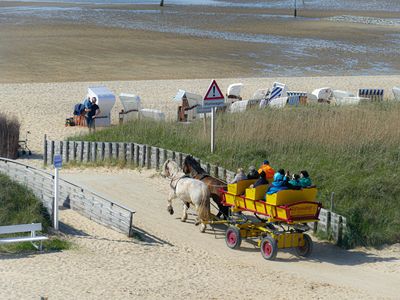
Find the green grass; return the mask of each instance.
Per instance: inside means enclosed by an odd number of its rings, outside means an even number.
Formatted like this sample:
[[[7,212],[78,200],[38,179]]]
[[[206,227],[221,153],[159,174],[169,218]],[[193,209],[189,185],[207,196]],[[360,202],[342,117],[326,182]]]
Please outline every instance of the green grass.
[[[346,246],[363,245],[381,245],[385,243],[400,242],[400,104],[386,102],[350,107],[311,106],[276,110],[255,110],[239,114],[225,114],[217,116],[216,153],[210,154],[209,134],[204,132],[202,120],[188,126],[172,122],[160,123],[143,120],[109,128],[90,135],[74,137],[75,140],[143,143],[192,154],[208,162],[217,163],[233,171],[238,167],[259,166],[264,159],[269,159],[274,169],[283,168],[297,174],[302,169],[308,170],[314,183],[319,187],[319,199],[328,209],[331,192],[335,192],[335,211],[347,217],[349,234],[346,238]]]
[[[51,223],[49,214],[40,201],[29,189],[9,179],[6,175],[0,174],[0,225],[26,224],[33,223],[42,223],[44,232],[48,232]],[[43,242],[44,248],[46,250],[57,250],[70,249],[71,243],[58,237],[54,236],[47,241]],[[27,242],[25,243],[19,243],[0,246],[0,252],[14,253],[35,250],[31,243]]]

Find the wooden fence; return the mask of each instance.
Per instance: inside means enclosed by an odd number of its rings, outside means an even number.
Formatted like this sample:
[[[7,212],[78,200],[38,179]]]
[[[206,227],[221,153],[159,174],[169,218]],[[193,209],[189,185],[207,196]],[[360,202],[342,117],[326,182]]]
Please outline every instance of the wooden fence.
[[[61,154],[65,163],[72,162],[84,163],[93,162],[107,162],[118,161],[131,166],[150,169],[152,168],[159,170],[163,163],[168,159],[173,159],[181,166],[184,159],[188,154],[143,144],[118,142],[99,142],[77,141],[60,141],[48,140],[44,138],[44,165],[53,163],[54,154]],[[325,233],[336,242],[340,243],[346,231],[346,218],[330,211],[325,209],[321,209],[320,218],[320,222],[314,224],[310,224],[314,231],[319,231]],[[208,163],[196,158],[204,169],[211,175],[222,180],[229,182],[234,178],[235,173],[220,166]]]
[[[62,179],[59,179],[59,201],[58,206],[70,208],[100,224],[128,235],[132,236],[133,217],[135,212],[130,209],[102,197],[88,190]],[[44,206],[48,211],[50,215],[53,215],[54,207],[54,176],[46,172],[8,159],[0,158],[0,172],[4,173],[14,180],[22,184],[31,189],[36,196],[41,200]]]

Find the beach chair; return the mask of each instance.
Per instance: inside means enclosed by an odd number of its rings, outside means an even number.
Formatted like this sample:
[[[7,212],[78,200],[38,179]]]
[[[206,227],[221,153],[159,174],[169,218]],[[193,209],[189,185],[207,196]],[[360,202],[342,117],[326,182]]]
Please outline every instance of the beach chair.
[[[336,102],[340,104],[342,103],[344,98],[349,97],[354,97],[356,96],[352,93],[347,91],[339,90],[333,90],[333,97],[336,101]]]
[[[304,105],[307,104],[307,98],[308,94],[307,92],[291,91],[287,91],[287,95],[288,99],[287,104],[289,105],[296,106],[300,104]]]
[[[393,90],[394,98],[395,100],[400,101],[400,87],[393,87],[392,92]]]
[[[243,112],[246,111],[247,108],[250,100],[243,100],[241,101],[237,101],[231,104],[230,108],[229,109],[230,112],[233,113]]]
[[[284,108],[286,105],[288,101],[288,97],[278,97],[280,98],[275,98],[268,103],[269,107],[278,108]]]
[[[274,82],[274,83],[269,94],[266,98],[266,99],[261,101],[260,104],[260,108],[264,108],[266,106],[272,101],[285,95],[286,95],[287,88],[285,84],[277,82]]]
[[[228,86],[226,95],[228,100],[242,100],[242,98],[240,94],[243,87],[243,84],[241,83],[236,83]]]
[[[165,121],[165,115],[162,111],[153,109],[140,109],[140,118],[143,118],[152,119],[156,121]]]
[[[138,118],[139,115],[139,111],[141,107],[141,98],[134,94],[130,94],[122,93],[118,96],[122,104],[123,108],[119,113],[119,122],[120,124],[127,121],[137,118]]]
[[[362,88],[364,89],[359,89],[358,94],[358,96],[364,98],[368,98],[373,101],[382,101],[383,99],[384,93],[384,89],[368,89]]]
[[[269,94],[269,89],[259,89],[255,91],[251,99],[254,100],[261,100],[266,98]]]
[[[330,103],[332,99],[333,93],[332,89],[328,87],[324,87],[324,88],[315,89],[312,93],[317,99],[318,102],[323,103]]]

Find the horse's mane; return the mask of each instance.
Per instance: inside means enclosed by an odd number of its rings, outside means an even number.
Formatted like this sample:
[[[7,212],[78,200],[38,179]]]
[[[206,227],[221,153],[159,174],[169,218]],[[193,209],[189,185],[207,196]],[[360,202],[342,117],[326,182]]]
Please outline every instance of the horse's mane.
[[[202,175],[204,174],[208,174],[207,171],[206,171],[201,167],[200,163],[196,160],[190,155],[189,155],[185,157],[184,161],[184,165],[189,166],[198,174]]]

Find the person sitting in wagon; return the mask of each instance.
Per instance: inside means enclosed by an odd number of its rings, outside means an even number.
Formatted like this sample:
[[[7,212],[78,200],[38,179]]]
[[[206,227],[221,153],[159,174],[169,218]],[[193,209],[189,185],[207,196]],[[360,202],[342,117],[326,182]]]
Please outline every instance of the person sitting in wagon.
[[[269,188],[267,192],[267,194],[272,194],[276,193],[281,190],[287,190],[288,188],[288,178],[285,174],[285,173],[284,169],[279,169],[274,175],[274,179]]]
[[[254,166],[250,166],[249,169],[249,173],[247,175],[247,179],[258,179],[260,176],[260,174],[259,174]]]
[[[309,176],[309,173],[305,170],[304,170],[300,172],[300,176],[299,183],[302,188],[312,187],[312,182]]]
[[[247,177],[242,168],[238,168],[237,172],[234,178],[230,183],[231,184],[233,184],[238,182],[242,180],[246,180],[247,178]]]
[[[301,187],[300,179],[300,175],[296,174],[293,174],[292,177],[291,181],[290,179],[288,183],[293,186],[296,187]]]
[[[266,176],[264,171],[263,171],[259,174],[259,178],[258,179],[254,184],[250,185],[250,188],[256,188],[257,186],[264,185],[269,183],[267,179],[266,180]]]
[[[263,170],[266,175],[266,179],[272,181],[274,177],[275,170],[271,167],[268,160],[264,160],[263,164],[260,167],[258,171],[259,175]]]

